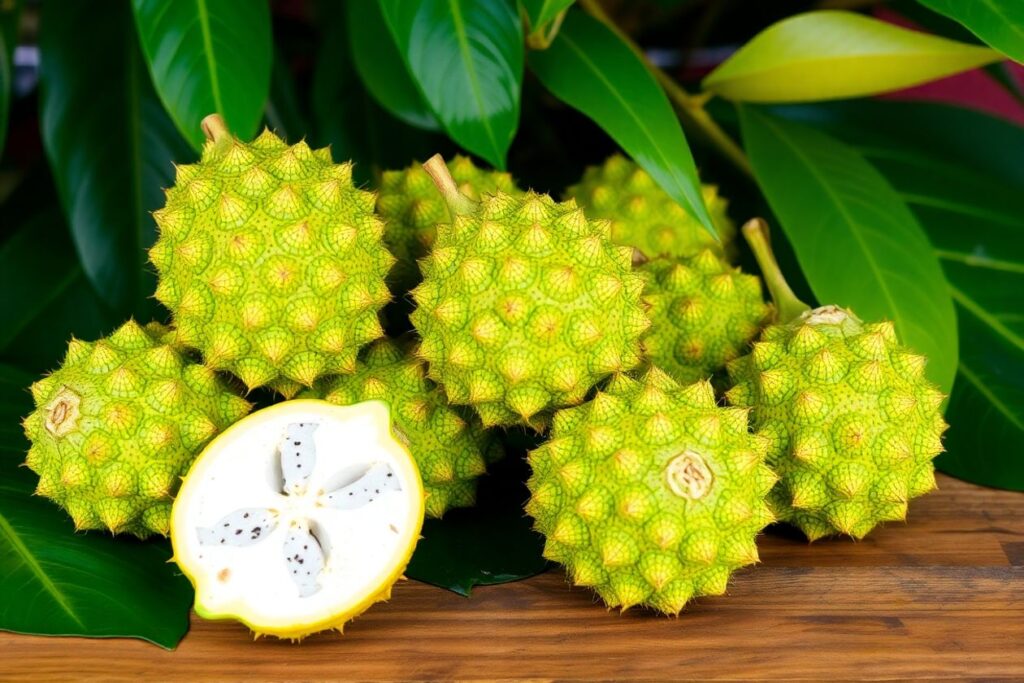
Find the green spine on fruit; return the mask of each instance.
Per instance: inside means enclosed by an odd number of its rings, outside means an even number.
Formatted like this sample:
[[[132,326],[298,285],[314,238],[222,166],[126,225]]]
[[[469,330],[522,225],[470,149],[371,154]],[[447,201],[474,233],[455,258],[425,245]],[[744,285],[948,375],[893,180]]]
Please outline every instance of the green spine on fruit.
[[[472,506],[475,502],[477,478],[485,473],[487,464],[501,458],[501,446],[491,433],[486,432],[476,417],[464,415],[450,405],[440,388],[427,378],[425,364],[411,353],[408,345],[390,340],[379,340],[363,350],[354,373],[325,380],[306,396],[322,398],[335,405],[344,406],[370,400],[382,400],[390,406],[396,435],[407,447],[418,465],[426,493],[426,514],[432,517],[440,517],[451,508]]]
[[[25,464],[40,477],[35,494],[49,498],[69,512],[77,530],[102,529],[144,537],[153,534],[167,535],[173,496],[196,456],[211,438],[250,412],[250,404],[234,393],[212,370],[189,360],[176,348],[159,340],[167,335],[165,328],[153,325],[143,328],[131,320],[106,338],[93,342],[72,340],[61,367],[31,387],[36,410],[24,420],[25,433],[32,444]]]
[[[452,220],[448,208],[429,176],[419,163],[414,163],[405,169],[383,173],[377,201],[377,211],[385,221],[384,240],[398,260],[390,276],[396,294],[404,293],[416,285],[421,279],[417,262],[428,253],[436,238],[436,225]],[[483,195],[498,192],[515,195],[521,194],[509,173],[478,168],[468,157],[457,155],[447,165],[453,178],[462,194],[477,202]]]
[[[619,374],[588,403],[556,413],[550,440],[528,456],[533,473],[528,483],[531,496],[526,509],[545,538],[544,557],[564,565],[572,583],[593,588],[609,607],[646,606],[667,614],[677,614],[694,596],[723,594],[731,572],[758,560],[755,536],[773,519],[765,499],[776,478],[766,466],[764,441],[748,432],[747,410],[717,407],[712,387],[706,380],[683,387],[657,368],[651,368],[639,379]]]
[[[746,352],[749,344],[757,335],[771,313],[771,307],[763,302],[760,280],[757,276],[743,273],[725,262],[710,250],[704,250],[694,257],[686,259],[658,258],[639,266],[638,270],[647,276],[644,299],[649,306],[648,314],[652,323],[643,340],[645,353],[652,362],[682,383],[704,379],[725,367],[726,363]]]
[[[769,463],[781,478],[769,498],[776,516],[799,527],[811,541],[835,533],[861,538],[881,522],[905,520],[909,500],[935,488],[932,458],[942,451],[941,437],[947,426],[939,410],[945,396],[924,377],[925,358],[899,343],[892,322],[864,323],[849,311],[836,306],[824,306],[813,310],[798,301],[783,281],[771,253],[762,224],[754,220],[744,228],[782,314],[782,322],[767,327],[750,354],[731,362],[728,369],[735,386],[726,393],[730,404],[752,408],[752,425],[769,443]]]
[[[486,426],[523,423],[537,426],[551,410],[581,402],[594,385],[614,372],[630,369],[640,362],[640,337],[649,324],[641,303],[643,278],[631,270],[632,250],[610,244],[605,221],[589,220],[573,202],[555,203],[549,196],[527,193],[519,198],[501,192],[484,196],[478,205],[459,194],[438,156],[426,165],[454,211],[453,223],[440,226],[433,251],[421,263],[425,281],[412,292],[418,306],[411,318],[422,338],[419,354],[429,363],[430,376],[441,384],[452,403],[474,406]]]
[[[334,165],[328,149],[312,150],[303,142],[290,146],[268,130],[250,144],[233,138],[214,115],[203,122],[209,138],[198,164],[177,167],[175,186],[168,191],[166,206],[154,214],[160,235],[149,255],[160,276],[155,297],[172,311],[179,342],[201,352],[207,365],[236,374],[250,388],[271,384],[310,386],[320,376],[353,371],[359,348],[382,335],[378,312],[390,298],[384,279],[394,260],[382,243],[383,223],[374,213],[375,197],[353,186],[350,163]]]
[[[705,249],[710,249],[731,259],[734,255],[735,226],[727,214],[728,201],[719,195],[715,185],[702,185],[703,198],[719,237],[718,241],[693,217],[665,192],[649,174],[635,163],[617,153],[607,159],[603,165],[588,167],[579,183],[570,187],[565,194],[580,205],[590,217],[611,221],[611,237],[615,243],[635,248],[648,258],[657,256],[690,257]]]

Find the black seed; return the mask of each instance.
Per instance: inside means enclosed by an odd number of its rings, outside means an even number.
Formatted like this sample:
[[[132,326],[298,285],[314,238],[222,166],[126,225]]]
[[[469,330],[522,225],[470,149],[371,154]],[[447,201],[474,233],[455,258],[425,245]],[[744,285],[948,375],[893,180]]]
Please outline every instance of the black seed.
[[[380,492],[379,489],[376,489],[375,492],[377,494],[381,493]]]
[[[242,529],[236,529],[235,534],[235,535],[239,535],[242,533]]]
[[[220,541],[220,544],[224,544],[225,543],[225,539],[222,538]]]
[[[300,441],[296,441],[292,443],[296,446],[301,446],[301,442]]]
[[[351,492],[350,491],[349,496],[353,496],[353,492]]]
[[[392,477],[394,473],[388,472],[386,476],[388,477]]]
[[[250,515],[251,514],[247,512],[243,514],[243,518],[248,518]]]
[[[224,527],[228,527],[229,525],[229,523],[227,523],[223,524]]]

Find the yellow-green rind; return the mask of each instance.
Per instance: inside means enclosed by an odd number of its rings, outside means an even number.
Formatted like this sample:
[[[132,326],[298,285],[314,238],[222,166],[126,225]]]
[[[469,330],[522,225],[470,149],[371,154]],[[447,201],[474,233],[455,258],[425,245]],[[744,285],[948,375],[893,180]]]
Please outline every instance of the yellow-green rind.
[[[394,566],[361,601],[348,607],[332,617],[309,624],[275,627],[254,624],[240,615],[221,613],[206,609],[197,599],[193,609],[206,620],[233,620],[242,623],[252,631],[255,637],[268,636],[298,641],[316,633],[331,630],[342,632],[345,624],[353,620],[375,604],[390,599],[392,587],[401,579],[418,542],[425,513],[425,497],[415,460],[406,447],[401,446],[408,457],[406,463],[413,475],[407,479],[419,487],[417,499],[420,505],[411,507],[409,518],[414,521],[414,533],[410,534],[410,546],[402,553],[403,559]],[[324,401],[315,399],[296,399],[276,404],[256,412],[252,416],[287,410],[301,411],[310,405],[338,408]],[[199,589],[195,577],[181,559],[176,556],[170,560],[176,563],[195,589]],[[230,438],[234,431],[245,428],[245,424],[237,423],[218,436],[218,440]],[[173,547],[182,525],[175,524],[172,511],[171,538]],[[400,446],[401,442],[389,421],[388,430]],[[182,493],[186,495],[187,477],[183,485]],[[213,446],[211,441],[206,450]],[[197,460],[197,467],[202,455]]]
[[[552,410],[581,402],[594,385],[613,373],[633,368],[640,362],[640,337],[650,324],[641,304],[643,278],[632,271],[632,250],[610,243],[607,222],[589,220],[573,202],[556,203],[548,196],[530,192],[521,197],[499,193],[484,196],[475,212],[456,216],[451,225],[440,225],[434,249],[420,262],[425,281],[412,292],[418,307],[410,318],[423,339],[418,354],[429,363],[430,377],[442,385],[451,403],[474,406],[485,426],[521,424],[538,425]]]
[[[450,509],[475,505],[477,479],[486,472],[486,465],[502,457],[502,449],[497,439],[483,428],[476,416],[449,404],[443,392],[428,377],[425,363],[415,356],[408,339],[398,341],[378,340],[362,351],[355,373],[323,380],[309,393],[336,405],[349,405],[367,400],[381,400],[391,406],[394,429],[416,460],[426,493],[426,513],[428,517],[441,518]]]
[[[207,365],[236,374],[250,389],[280,381],[309,387],[318,377],[352,371],[359,348],[383,334],[377,313],[391,298],[384,280],[394,260],[383,244],[383,223],[374,213],[375,195],[353,187],[350,163],[335,165],[327,149],[312,150],[303,142],[290,146],[267,130],[254,141],[246,144],[225,134],[206,144],[199,163],[177,167],[175,186],[167,191],[166,206],[153,214],[160,231],[149,256],[160,275],[155,297],[173,312],[177,341],[201,352]]]
[[[565,198],[573,198],[591,217],[610,221],[613,242],[638,249],[648,259],[656,256],[691,257],[705,249],[710,249],[731,260],[735,258],[735,225],[727,216],[728,201],[718,194],[716,185],[702,185],[703,198],[719,237],[718,241],[662,189],[652,177],[635,163],[619,154],[607,158],[603,165],[588,167],[579,183],[570,187]]]
[[[933,458],[942,451],[941,437],[946,428],[940,408],[945,396],[924,377],[925,359],[899,343],[892,323],[863,323],[845,310],[832,306],[809,311],[791,323],[768,326],[750,354],[729,363],[729,373],[735,385],[726,395],[731,404],[752,409],[752,426],[769,441],[769,462],[781,479],[769,498],[776,515],[800,528],[811,540],[838,533],[861,538],[882,522],[904,520],[909,500],[935,488]]]
[[[755,537],[773,518],[765,499],[776,478],[765,464],[765,443],[748,430],[746,409],[717,407],[712,386],[706,381],[683,386],[654,367],[638,378],[618,374],[586,404],[556,412],[550,440],[528,455],[533,472],[528,484],[531,496],[526,509],[545,538],[544,557],[565,566],[570,582],[592,588],[609,607],[627,608],[637,605],[676,615],[693,597],[722,594],[732,571],[758,561]]]
[[[661,257],[640,265],[638,271],[647,276],[644,298],[652,324],[643,339],[644,352],[651,362],[674,377],[678,381],[685,383],[707,378],[725,367],[726,363],[747,352],[750,344],[768,321],[772,308],[763,301],[760,279],[731,266],[707,248],[693,257],[684,259]]]
[[[415,163],[404,169],[383,172],[377,200],[377,211],[385,222],[384,241],[398,260],[389,277],[395,296],[402,296],[422,280],[417,262],[427,254],[435,241],[438,224],[450,222],[451,216],[446,204],[421,164]],[[479,168],[468,157],[456,155],[446,164],[461,194],[478,201],[482,195],[499,191],[514,195],[522,194],[509,173]]]
[[[32,444],[25,464],[41,477],[35,493],[51,499],[68,512],[78,530],[102,529],[142,537],[167,534],[171,503],[181,478],[203,447],[217,434],[247,414],[252,407],[211,370],[186,358],[177,347],[163,342],[169,331],[155,323],[143,328],[131,320],[109,336],[94,343],[73,339],[60,368],[31,386],[36,410],[24,420],[25,433]]]

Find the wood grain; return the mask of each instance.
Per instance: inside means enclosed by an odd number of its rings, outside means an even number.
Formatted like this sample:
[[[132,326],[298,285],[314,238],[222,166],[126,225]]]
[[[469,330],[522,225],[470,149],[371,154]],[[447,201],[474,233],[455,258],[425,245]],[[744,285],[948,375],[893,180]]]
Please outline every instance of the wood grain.
[[[1024,494],[989,490],[941,477],[940,491],[914,503],[908,524],[887,526],[860,542],[833,540],[810,545],[784,530],[772,530],[761,543],[763,564],[736,574],[726,597],[698,601],[680,618],[670,619],[635,610],[622,615],[604,610],[587,591],[570,587],[558,571],[515,584],[477,589],[470,600],[414,581],[398,586],[390,603],[377,607],[352,624],[343,638],[333,634],[310,637],[299,646],[271,640],[252,641],[246,630],[238,625],[193,620],[193,630],[175,653],[134,641],[45,638],[0,634],[0,681],[88,680],[126,681],[289,680],[425,680],[448,679],[505,680],[634,680],[658,678],[740,680],[948,679],[957,678],[1024,680]]]

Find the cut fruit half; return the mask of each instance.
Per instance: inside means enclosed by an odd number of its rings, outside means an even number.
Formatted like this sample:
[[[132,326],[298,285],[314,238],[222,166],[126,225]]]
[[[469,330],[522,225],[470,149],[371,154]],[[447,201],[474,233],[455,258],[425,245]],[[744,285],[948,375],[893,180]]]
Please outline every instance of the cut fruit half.
[[[419,538],[424,515],[424,496],[420,476],[411,455],[391,431],[388,407],[377,400],[341,407],[317,400],[292,400],[263,409],[245,418],[216,438],[195,461],[179,492],[172,511],[171,528],[174,558],[196,588],[195,611],[207,619],[238,619],[258,634],[298,639],[322,630],[337,629],[377,601],[389,599],[392,585],[401,577]]]

